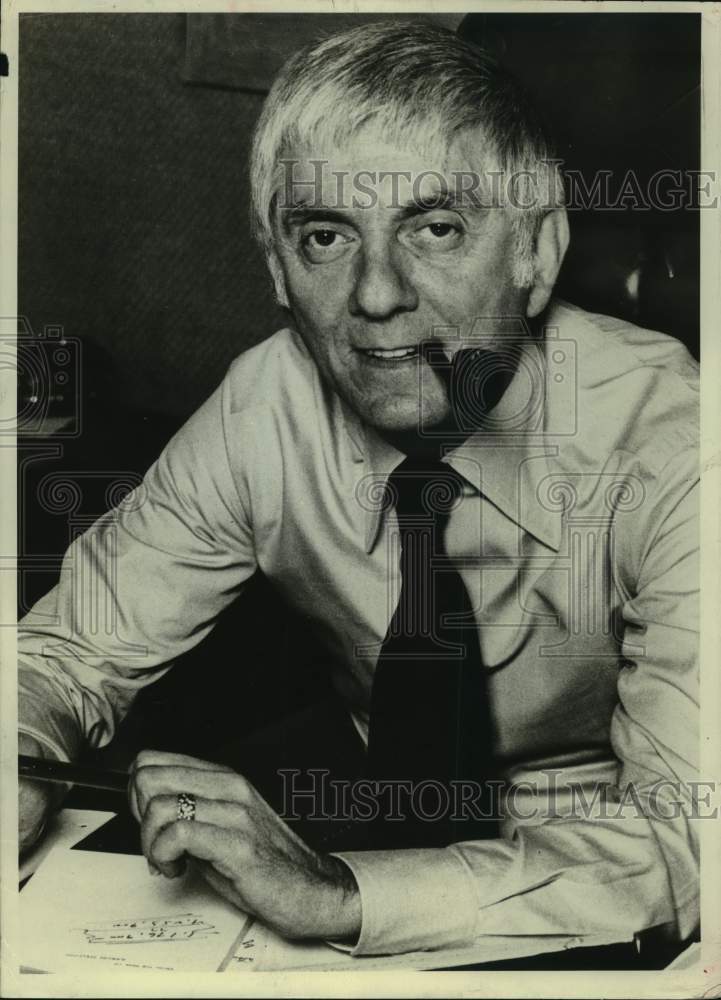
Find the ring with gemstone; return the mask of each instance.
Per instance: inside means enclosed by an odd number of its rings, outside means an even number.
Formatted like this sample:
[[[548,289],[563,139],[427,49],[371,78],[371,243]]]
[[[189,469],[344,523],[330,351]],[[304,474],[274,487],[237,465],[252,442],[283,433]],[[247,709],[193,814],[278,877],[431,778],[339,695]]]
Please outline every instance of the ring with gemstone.
[[[177,820],[194,821],[196,812],[196,798],[191,794],[182,792],[177,795],[177,805],[176,816]]]

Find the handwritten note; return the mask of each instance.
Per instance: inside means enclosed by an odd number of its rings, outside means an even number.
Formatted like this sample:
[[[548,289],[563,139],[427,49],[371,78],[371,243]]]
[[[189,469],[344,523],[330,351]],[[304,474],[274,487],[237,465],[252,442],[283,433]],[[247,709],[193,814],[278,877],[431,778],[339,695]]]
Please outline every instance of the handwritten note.
[[[215,971],[225,967],[244,938],[249,922],[245,915],[221,898],[194,872],[174,880],[151,876],[143,857],[56,848],[49,853],[20,895],[22,966],[50,972],[109,967],[194,971]]]
[[[119,944],[124,943],[143,943],[151,941],[186,941],[217,934],[215,927],[207,922],[199,914],[185,914],[176,916],[151,917],[132,919],[122,919],[84,929],[85,939],[91,943]]]

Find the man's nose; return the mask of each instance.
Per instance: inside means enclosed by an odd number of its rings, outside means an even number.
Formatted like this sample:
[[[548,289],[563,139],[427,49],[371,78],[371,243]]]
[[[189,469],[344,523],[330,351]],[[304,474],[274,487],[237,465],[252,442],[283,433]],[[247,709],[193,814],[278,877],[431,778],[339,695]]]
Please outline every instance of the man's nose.
[[[390,249],[376,245],[366,249],[360,257],[349,304],[351,315],[362,315],[379,320],[388,318],[398,312],[411,311],[417,307],[418,299],[414,288],[399,259],[401,250],[395,253]]]

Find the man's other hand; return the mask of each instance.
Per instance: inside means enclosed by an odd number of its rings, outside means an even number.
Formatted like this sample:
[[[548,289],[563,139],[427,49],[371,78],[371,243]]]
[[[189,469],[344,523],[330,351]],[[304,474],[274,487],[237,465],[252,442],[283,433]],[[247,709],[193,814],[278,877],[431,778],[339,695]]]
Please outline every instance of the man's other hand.
[[[20,778],[19,783],[19,848],[21,857],[41,838],[51,812],[62,794],[59,787],[47,782]],[[43,745],[28,735],[20,733],[18,739],[18,753],[43,758],[49,756]]]
[[[253,914],[282,935],[291,938],[351,938],[359,934],[361,921],[360,900],[355,878],[340,860],[314,852],[286,825],[244,777],[223,766],[182,755],[144,751],[134,760],[128,792],[131,810],[141,824],[141,846],[150,866],[171,878],[183,873],[186,857],[192,858],[207,881],[223,896],[246,913]],[[177,819],[178,794],[183,792],[196,797],[195,820]]]

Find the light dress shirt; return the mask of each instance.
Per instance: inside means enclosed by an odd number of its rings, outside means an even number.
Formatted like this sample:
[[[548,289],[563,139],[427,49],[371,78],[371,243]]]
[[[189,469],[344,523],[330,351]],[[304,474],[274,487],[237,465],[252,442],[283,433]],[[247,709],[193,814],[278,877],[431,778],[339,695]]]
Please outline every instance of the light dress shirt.
[[[661,924],[685,938],[698,922],[698,848],[692,783],[698,776],[698,430],[697,365],[677,340],[554,300],[547,316],[545,338],[527,341],[516,373],[487,426],[444,457],[464,479],[464,497],[447,522],[447,551],[461,571],[474,606],[497,734],[497,759],[511,787],[502,838],[429,849],[339,853],[359,882],[363,924],[353,954],[390,953],[470,942],[480,934],[630,934]],[[359,420],[324,382],[296,332],[282,330],[235,360],[219,388],[175,435],[138,488],[69,547],[58,584],[20,623],[20,726],[61,759],[108,742],[139,689],[164,674],[172,660],[200,642],[258,566],[312,623],[335,665],[334,683],[365,736],[374,666],[397,601],[400,580],[395,513],[382,504],[382,484],[404,456]],[[604,783],[618,802],[611,811],[595,796]]]

